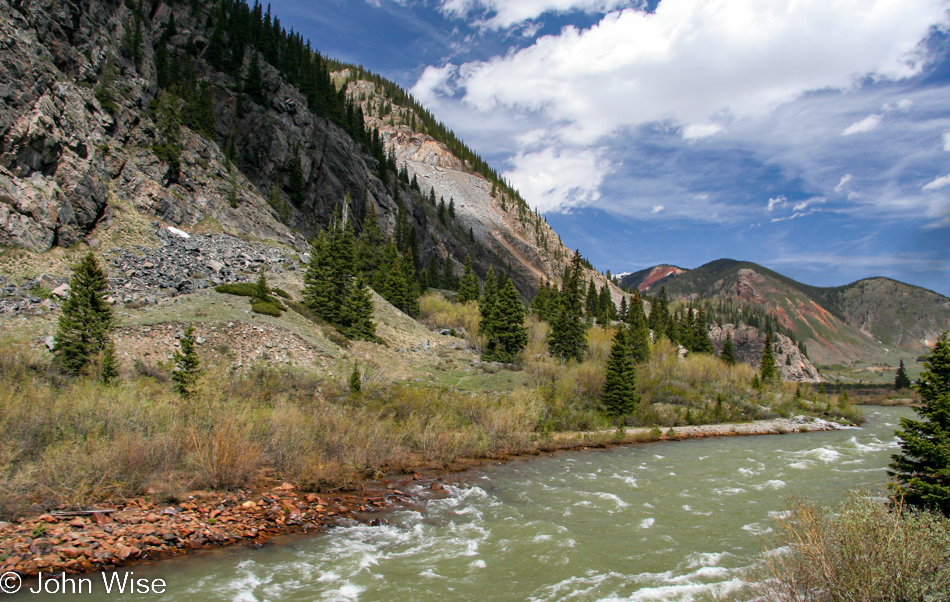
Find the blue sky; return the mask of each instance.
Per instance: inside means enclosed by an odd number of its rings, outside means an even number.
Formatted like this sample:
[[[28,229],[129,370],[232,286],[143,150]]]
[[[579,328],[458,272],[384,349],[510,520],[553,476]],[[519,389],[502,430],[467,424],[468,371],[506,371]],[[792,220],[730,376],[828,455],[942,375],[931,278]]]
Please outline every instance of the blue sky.
[[[950,0],[451,0],[279,0],[271,5],[284,24],[301,32],[328,56],[363,65],[405,86],[521,190],[528,202],[542,210],[568,246],[579,248],[598,268],[618,273],[666,262],[689,268],[723,257],[754,261],[812,285],[838,285],[881,274],[950,295]]]

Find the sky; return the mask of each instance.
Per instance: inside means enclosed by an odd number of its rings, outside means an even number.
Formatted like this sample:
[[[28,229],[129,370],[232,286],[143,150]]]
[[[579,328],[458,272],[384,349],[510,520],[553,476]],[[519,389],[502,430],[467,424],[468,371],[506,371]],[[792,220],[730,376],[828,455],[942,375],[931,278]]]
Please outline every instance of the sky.
[[[756,262],[811,285],[832,286],[884,275],[950,296],[950,0],[307,0],[275,0],[271,5],[284,26],[300,32],[326,55],[363,66],[402,85],[522,192],[572,248],[578,248],[598,268],[615,274],[667,263],[690,269],[723,257]]]

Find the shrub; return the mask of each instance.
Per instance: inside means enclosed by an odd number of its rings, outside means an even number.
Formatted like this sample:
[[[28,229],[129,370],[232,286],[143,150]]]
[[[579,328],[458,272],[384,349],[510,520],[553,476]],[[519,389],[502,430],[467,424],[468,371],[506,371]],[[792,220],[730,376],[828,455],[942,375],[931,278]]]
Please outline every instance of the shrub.
[[[275,317],[279,317],[283,314],[281,308],[276,304],[269,301],[255,300],[252,304],[252,312]]]
[[[788,551],[777,550],[766,557],[763,565],[751,578],[761,581],[754,587],[768,600],[797,602],[805,600],[817,602],[847,600],[861,601],[942,600],[950,589],[950,520],[936,514],[914,511],[899,504],[891,506],[884,498],[868,496],[867,492],[857,491],[848,494],[844,502],[834,509],[823,508],[808,500],[790,499],[788,517],[780,520],[776,544],[787,547]]]

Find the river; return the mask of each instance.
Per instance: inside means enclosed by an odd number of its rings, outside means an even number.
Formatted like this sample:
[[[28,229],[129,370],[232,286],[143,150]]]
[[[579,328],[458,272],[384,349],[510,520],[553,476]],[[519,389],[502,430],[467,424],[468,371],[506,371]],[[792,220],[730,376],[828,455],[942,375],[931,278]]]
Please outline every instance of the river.
[[[894,433],[901,416],[913,416],[911,409],[867,407],[864,428],[802,434],[702,439],[555,454],[484,467],[461,476],[468,486],[448,488],[449,497],[429,500],[424,513],[406,510],[390,513],[384,527],[351,526],[257,550],[238,548],[132,568],[135,579],[162,579],[167,585],[164,595],[106,595],[101,576],[94,576],[93,595],[74,596],[86,599],[249,601],[336,600],[387,601],[432,600],[716,600],[735,593],[742,583],[739,575],[765,551],[775,518],[784,510],[786,497],[795,494],[833,505],[849,488],[884,485],[890,455],[898,449]],[[20,595],[25,600],[59,600],[64,595]]]

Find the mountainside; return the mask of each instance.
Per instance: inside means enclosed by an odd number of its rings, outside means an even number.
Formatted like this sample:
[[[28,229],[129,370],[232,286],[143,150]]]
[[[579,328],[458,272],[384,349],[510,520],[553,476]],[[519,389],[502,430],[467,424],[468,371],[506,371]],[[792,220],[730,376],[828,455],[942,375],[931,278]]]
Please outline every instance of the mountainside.
[[[620,279],[621,285],[631,290],[636,289],[642,292],[657,291],[661,285],[665,283],[668,279],[686,272],[687,271],[676,266],[665,264],[661,264],[654,267],[623,275]]]
[[[368,211],[376,211],[383,230],[411,251],[420,273],[433,262],[441,273],[460,273],[466,255],[471,255],[475,272],[484,278],[490,266],[511,276],[524,299],[530,297],[542,280],[556,280],[572,254],[539,215],[472,152],[392,84],[376,91],[377,76],[324,58],[297,34],[288,33],[270,13],[236,0],[214,4],[142,1],[87,0],[13,3],[0,1],[0,91],[0,245],[40,252],[84,241],[94,246],[119,244],[113,222],[118,216],[136,228],[124,234],[126,242],[157,246],[156,230],[145,220],[126,219],[134,213],[191,231],[223,232],[307,251],[307,240],[326,227],[346,202],[359,232]],[[589,276],[607,280],[591,269]]]
[[[739,306],[763,307],[775,323],[793,333],[796,340],[804,342],[810,357],[817,364],[848,364],[856,362],[894,366],[900,358],[913,358],[925,352],[941,331],[950,329],[950,299],[931,291],[885,278],[869,278],[842,287],[824,288],[805,285],[754,263],[720,259],[667,279],[663,284],[671,298],[697,298],[739,302]]]

